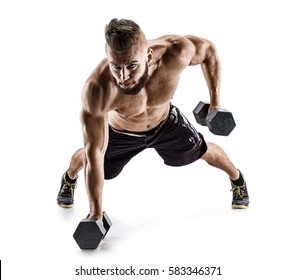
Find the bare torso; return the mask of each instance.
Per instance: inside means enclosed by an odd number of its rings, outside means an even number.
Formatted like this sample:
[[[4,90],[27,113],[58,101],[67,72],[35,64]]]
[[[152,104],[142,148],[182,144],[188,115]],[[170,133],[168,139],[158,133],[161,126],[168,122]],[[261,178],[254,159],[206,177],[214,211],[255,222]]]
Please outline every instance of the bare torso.
[[[138,132],[143,132],[156,127],[166,119],[168,115],[170,106],[170,102],[176,90],[182,71],[190,62],[180,58],[179,48],[174,49],[173,44],[174,40],[185,40],[184,37],[169,35],[171,36],[162,37],[156,40],[148,41],[148,46],[153,49],[153,59],[149,66],[148,74],[149,80],[145,87],[137,95],[128,95],[120,93],[117,88],[110,79],[108,60],[104,60],[91,76],[98,79],[103,87],[102,93],[105,98],[100,98],[100,102],[103,103],[104,110],[108,110],[109,121],[110,125],[117,130],[121,131]]]

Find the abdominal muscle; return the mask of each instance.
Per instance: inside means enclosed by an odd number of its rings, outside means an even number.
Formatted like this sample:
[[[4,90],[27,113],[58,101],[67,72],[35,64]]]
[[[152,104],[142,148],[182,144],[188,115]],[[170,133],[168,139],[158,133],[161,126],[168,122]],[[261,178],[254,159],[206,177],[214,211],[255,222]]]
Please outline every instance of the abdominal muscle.
[[[116,109],[109,112],[109,122],[112,127],[118,131],[139,133],[148,131],[158,126],[163,123],[163,122],[168,116],[170,108],[170,102],[166,102],[166,103],[159,106],[153,107],[137,108],[139,109],[137,112],[133,110],[134,115],[127,115],[130,110],[126,110],[127,112]]]

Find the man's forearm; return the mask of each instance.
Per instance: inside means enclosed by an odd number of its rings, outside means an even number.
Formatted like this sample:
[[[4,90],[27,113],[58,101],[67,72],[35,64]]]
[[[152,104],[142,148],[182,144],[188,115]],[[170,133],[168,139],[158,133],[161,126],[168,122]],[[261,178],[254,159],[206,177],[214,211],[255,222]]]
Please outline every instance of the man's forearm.
[[[102,200],[104,180],[104,172],[102,160],[99,159],[101,158],[94,157],[96,158],[93,163],[92,160],[86,162],[85,173],[85,180],[86,188],[88,196],[90,211],[90,219],[102,219],[103,210],[102,209]]]
[[[220,107],[220,93],[221,73],[221,69],[220,62],[218,57],[214,46],[210,47],[209,55],[207,58],[201,65],[202,70],[207,83],[208,88],[209,90],[211,107]]]

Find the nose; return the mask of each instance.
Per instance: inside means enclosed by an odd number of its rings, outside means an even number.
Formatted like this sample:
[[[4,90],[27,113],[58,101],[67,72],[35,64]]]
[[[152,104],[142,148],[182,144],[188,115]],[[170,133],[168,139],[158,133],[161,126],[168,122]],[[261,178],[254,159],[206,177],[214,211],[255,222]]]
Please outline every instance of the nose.
[[[122,68],[120,75],[121,80],[124,82],[128,80],[129,78],[130,80],[130,74],[128,70],[124,68]]]

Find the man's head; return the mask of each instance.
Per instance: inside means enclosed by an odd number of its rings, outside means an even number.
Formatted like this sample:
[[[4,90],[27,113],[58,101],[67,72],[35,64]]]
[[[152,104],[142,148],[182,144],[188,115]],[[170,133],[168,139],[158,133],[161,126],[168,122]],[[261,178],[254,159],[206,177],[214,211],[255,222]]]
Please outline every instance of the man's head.
[[[140,28],[141,27],[132,20],[124,19],[113,19],[106,25],[105,32],[105,37],[107,45],[114,51],[123,52],[132,48],[133,45],[137,43],[140,38],[144,41],[146,40],[144,35]]]
[[[152,58],[152,49],[148,49],[146,37],[143,32],[137,24],[131,20],[123,19],[112,19],[106,27],[105,29],[106,47],[106,51],[109,62],[111,78],[115,85],[118,87],[119,91],[125,94],[136,94],[146,85],[148,78],[148,64]]]

